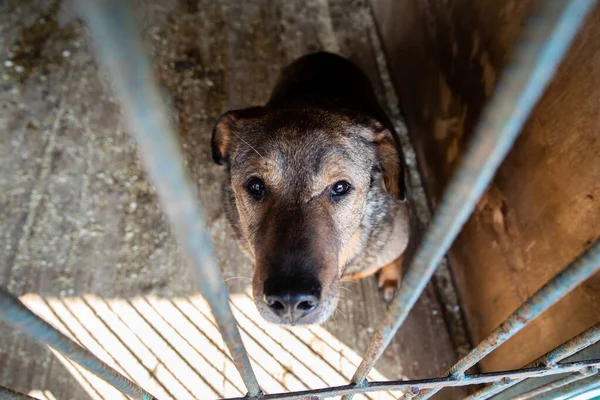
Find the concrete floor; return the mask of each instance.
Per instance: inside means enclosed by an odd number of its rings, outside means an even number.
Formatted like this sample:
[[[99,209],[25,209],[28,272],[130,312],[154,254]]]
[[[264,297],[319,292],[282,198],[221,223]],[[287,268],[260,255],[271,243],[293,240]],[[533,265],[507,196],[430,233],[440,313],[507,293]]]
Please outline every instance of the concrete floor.
[[[211,398],[244,394],[239,378],[226,355],[205,303],[195,292],[189,269],[182,262],[133,143],[119,117],[118,107],[95,61],[85,31],[73,13],[70,3],[9,0],[0,3],[0,282],[40,314],[162,399]],[[308,52],[324,49],[351,57],[365,69],[377,88],[382,104],[386,104],[377,61],[379,50],[374,44],[374,28],[368,7],[360,0],[268,1],[139,1],[140,18],[165,94],[176,110],[175,118],[189,167],[197,183],[217,253],[226,277],[246,343],[264,390],[271,392],[343,384],[351,376],[385,310],[373,278],[348,284],[338,314],[322,327],[288,330],[264,325],[246,294],[252,267],[236,247],[222,211],[219,193],[223,170],[211,163],[209,143],[213,121],[225,110],[265,103],[281,67]],[[123,398],[61,357],[0,325],[0,385],[48,399]],[[441,374],[457,359],[434,289],[429,286],[377,366],[373,379],[424,378]],[[459,398],[459,391],[442,391],[436,398]],[[393,399],[384,393],[369,398]]]

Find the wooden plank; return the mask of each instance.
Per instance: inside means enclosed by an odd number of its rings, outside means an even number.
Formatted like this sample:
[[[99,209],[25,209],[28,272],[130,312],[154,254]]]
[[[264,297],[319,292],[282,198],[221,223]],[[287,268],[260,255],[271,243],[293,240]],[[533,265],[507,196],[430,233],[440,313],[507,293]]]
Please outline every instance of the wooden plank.
[[[482,340],[528,297],[556,274],[599,235],[600,208],[598,200],[600,161],[600,144],[597,133],[600,114],[596,105],[600,96],[600,66],[599,59],[600,9],[596,9],[573,45],[559,71],[488,191],[453,246],[449,256],[473,342]],[[401,100],[433,201],[438,198],[452,172],[485,102],[491,93],[511,47],[518,38],[519,28],[532,3],[500,0],[482,3],[474,1],[416,3],[403,8],[393,1],[372,0],[390,62],[393,78],[402,95]],[[595,276],[573,292],[508,342],[483,360],[480,366],[485,371],[518,368],[587,328],[600,320],[599,276]]]

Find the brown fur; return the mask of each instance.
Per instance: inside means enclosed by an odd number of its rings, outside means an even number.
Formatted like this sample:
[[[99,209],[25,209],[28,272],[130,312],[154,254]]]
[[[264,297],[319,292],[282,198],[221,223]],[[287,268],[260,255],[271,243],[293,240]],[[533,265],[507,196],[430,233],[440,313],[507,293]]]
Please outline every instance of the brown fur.
[[[213,133],[212,147],[214,162],[227,165],[228,177],[223,190],[226,213],[241,246],[254,261],[253,296],[258,309],[266,320],[277,323],[305,324],[322,322],[330,316],[338,302],[340,278],[368,275],[393,262],[404,252],[408,238],[408,211],[406,205],[401,154],[386,118],[376,101],[367,78],[358,68],[343,58],[325,53],[318,53],[301,58],[286,69],[267,106],[227,112],[218,120]],[[315,310],[297,320],[275,315],[265,301],[265,293],[273,289],[281,291],[298,291],[315,294],[320,300]],[[247,188],[253,178],[260,178],[267,190],[258,199]],[[332,194],[332,184],[345,180],[352,186],[347,195],[337,197]]]

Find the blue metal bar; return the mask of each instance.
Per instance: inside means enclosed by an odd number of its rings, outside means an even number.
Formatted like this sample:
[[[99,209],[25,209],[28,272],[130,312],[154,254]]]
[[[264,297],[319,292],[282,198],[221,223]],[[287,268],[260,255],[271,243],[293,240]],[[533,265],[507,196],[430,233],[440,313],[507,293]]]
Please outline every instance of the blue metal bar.
[[[230,309],[228,292],[219,266],[214,259],[209,236],[205,230],[204,216],[199,204],[196,188],[183,164],[184,158],[169,119],[169,115],[147,59],[143,51],[144,46],[135,25],[133,10],[127,0],[82,0],[77,3],[92,33],[100,60],[107,69],[114,89],[121,101],[122,109],[140,148],[140,152],[181,249],[194,268],[198,288],[209,304],[235,364],[242,377],[250,395],[259,395],[260,389],[241,338],[237,324]]]
[[[0,400],[39,400],[31,396],[20,393],[2,386],[0,386]]]
[[[549,352],[535,361],[524,367],[526,368],[544,365],[550,367],[567,358],[592,345],[600,340],[600,323],[592,327]],[[513,380],[505,382],[501,381],[492,384],[467,397],[465,400],[485,400],[521,382],[523,380]]]
[[[464,386],[509,379],[518,379],[535,378],[560,374],[584,371],[590,368],[597,368],[600,364],[600,359],[561,364],[552,368],[543,366],[526,369],[470,375],[464,375],[460,377],[454,377],[448,376],[429,379],[401,381],[370,382],[358,387],[352,384],[321,389],[272,394],[264,394],[259,396],[230,398],[224,400],[294,400],[321,399],[349,395],[382,391],[409,391],[418,392],[419,388],[424,389],[431,388]]]
[[[519,45],[515,50],[513,60],[504,71],[493,96],[486,108],[460,163],[443,196],[396,296],[371,342],[363,360],[352,378],[353,384],[362,385],[371,369],[387,347],[427,284],[440,261],[473,211],[476,203],[488,186],[501,162],[508,152],[555,71],[594,1],[590,0],[540,0],[538,4],[539,12],[527,22]]]
[[[20,330],[29,337],[38,342],[47,345],[104,380],[123,393],[135,399],[142,400],[157,400],[156,398],[98,358],[39,317],[30,310],[19,300],[4,289],[0,287],[0,319],[15,328]]]
[[[511,400],[526,400],[544,393],[552,391],[588,377],[597,374],[598,370],[594,366],[579,372],[557,380],[541,386],[528,392],[518,395]]]
[[[591,247],[576,259],[560,273],[547,283],[514,312],[484,340],[468,354],[454,365],[447,373],[451,376],[458,377],[484,357],[517,333],[530,322],[549,308],[576,287],[600,270],[600,238]],[[427,399],[441,389],[422,392],[416,399]],[[561,351],[557,351],[557,355],[553,356],[553,360],[560,356]]]

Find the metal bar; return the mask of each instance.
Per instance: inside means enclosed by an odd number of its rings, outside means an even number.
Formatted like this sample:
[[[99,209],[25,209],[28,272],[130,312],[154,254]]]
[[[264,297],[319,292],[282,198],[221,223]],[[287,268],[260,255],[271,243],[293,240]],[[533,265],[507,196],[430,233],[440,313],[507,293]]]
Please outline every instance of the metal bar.
[[[584,373],[591,368],[600,368],[600,359],[591,360],[560,364],[556,366],[550,365],[538,366],[511,371],[505,371],[456,377],[450,376],[431,379],[402,381],[372,382],[361,386],[349,385],[313,390],[285,393],[238,398],[227,400],[304,400],[308,397],[319,399],[367,392],[408,390],[415,394],[424,389],[482,384],[491,382],[520,380],[573,372],[580,372]],[[0,288],[0,319],[21,330],[35,340],[51,347],[84,367],[134,399],[156,400],[153,396],[147,393],[141,397],[131,391],[139,388],[133,383],[105,364],[88,351],[77,344],[37,316],[33,313],[15,297]],[[0,399],[34,399],[31,397],[14,397],[20,394],[0,387]],[[552,360],[554,354],[563,353],[567,356],[577,351],[573,348],[569,351],[560,348],[548,353],[547,359]],[[121,384],[125,389],[116,385],[113,375],[122,379]]]
[[[197,191],[183,163],[184,158],[169,120],[169,115],[156,84],[148,61],[143,51],[143,44],[135,25],[133,11],[128,1],[120,0],[81,0],[77,3],[92,33],[100,60],[107,69],[115,91],[120,98],[123,112],[137,141],[147,169],[180,247],[194,268],[198,288],[209,304],[235,364],[251,396],[261,392],[241,338],[236,321],[231,312],[227,290],[219,265],[214,260],[209,237],[205,230],[204,215],[198,203]]]
[[[471,385],[510,379],[536,378],[572,372],[578,372],[590,368],[596,368],[600,366],[600,359],[565,363],[552,368],[544,366],[526,369],[479,374],[469,375],[464,375],[460,377],[454,377],[448,376],[429,379],[400,381],[369,382],[359,386],[352,384],[327,388],[274,394],[264,394],[259,396],[230,398],[223,400],[292,400],[321,399],[349,395],[382,391],[393,391],[410,390],[414,393],[422,389],[442,387],[451,387]]]
[[[547,353],[538,359],[523,368],[533,367],[543,365],[550,367],[595,343],[600,341],[600,323],[592,327]],[[496,382],[467,397],[465,400],[485,400],[521,382],[523,380],[512,380],[508,382]]]
[[[14,391],[14,390],[1,386],[0,387],[0,400],[38,400],[38,399],[28,395]]]
[[[560,400],[573,399],[577,396],[592,391],[600,391],[600,374],[596,374],[586,379],[583,379],[562,387],[556,389],[551,392],[539,395],[536,400]]]
[[[599,371],[594,366],[576,373],[541,386],[528,392],[524,393],[513,398],[512,400],[526,400],[541,394],[557,389],[572,383],[583,379],[596,374]]]
[[[107,382],[123,393],[135,399],[144,400],[157,400],[156,398],[133,382],[99,359],[95,355],[72,340],[28,309],[20,300],[2,288],[0,288],[0,319],[15,328],[20,330],[29,337],[38,342],[47,345]]]
[[[361,385],[377,360],[382,354],[401,325],[433,274],[438,264],[451,245],[493,177],[496,170],[509,150],[552,76],[594,0],[541,0],[537,18],[530,18],[524,29],[520,45],[515,49],[514,60],[504,71],[493,96],[486,108],[459,166],[447,187],[431,222],[403,280],[401,286],[382,323],[377,330],[361,363],[352,379],[353,384]]]
[[[561,361],[596,343],[600,340],[600,322],[582,333],[569,340],[565,345],[560,346],[549,352],[545,355],[538,359],[536,365],[530,365],[533,366],[545,365],[548,366],[553,366],[557,364]]]
[[[540,289],[515,311],[486,338],[467,355],[456,363],[447,373],[451,376],[460,376],[471,367],[518,332],[530,322],[587,279],[600,269],[600,238],[592,246],[570,264],[560,273]],[[422,392],[416,399],[427,399],[440,389]],[[557,350],[557,355],[553,355],[554,359],[560,355],[562,350]]]

